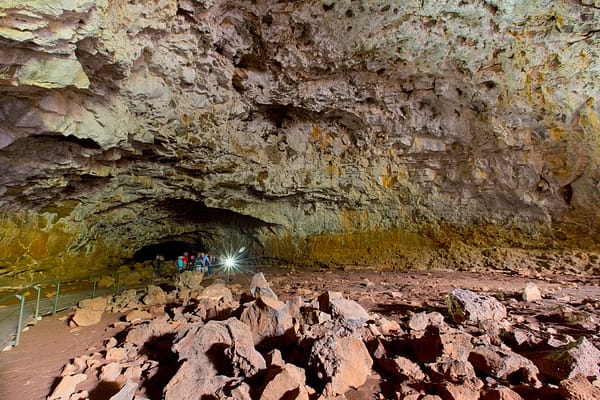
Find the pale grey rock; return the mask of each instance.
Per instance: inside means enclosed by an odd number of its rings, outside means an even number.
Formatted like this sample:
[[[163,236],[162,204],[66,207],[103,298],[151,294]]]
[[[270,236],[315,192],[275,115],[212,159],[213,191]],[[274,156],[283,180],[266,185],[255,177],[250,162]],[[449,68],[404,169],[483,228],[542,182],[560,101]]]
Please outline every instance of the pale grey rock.
[[[496,299],[490,296],[480,295],[471,291],[463,289],[454,289],[447,295],[447,305],[450,316],[458,323],[467,323],[476,324],[487,320],[500,321],[507,317],[507,312],[505,306]]]
[[[369,320],[369,314],[360,304],[353,300],[341,298],[330,301],[330,308],[332,317],[341,321],[345,324],[355,327],[361,326]]]
[[[263,273],[255,274],[252,278],[250,284],[250,293],[254,298],[269,297],[273,298],[274,300],[278,300],[277,296],[272,290]]]
[[[135,382],[130,379],[128,379],[126,383],[115,395],[111,396],[109,400],[133,400],[136,393],[139,384]]]
[[[556,380],[562,380],[571,378],[579,374],[588,377],[600,377],[600,371],[598,367],[600,364],[600,351],[589,341],[584,337],[580,337],[577,341],[565,345],[559,348],[553,349],[544,349],[545,351],[535,352],[529,356],[542,373]]]
[[[541,291],[539,289],[534,283],[530,282],[528,282],[524,288],[522,296],[524,301],[531,302],[538,301],[542,299]]]

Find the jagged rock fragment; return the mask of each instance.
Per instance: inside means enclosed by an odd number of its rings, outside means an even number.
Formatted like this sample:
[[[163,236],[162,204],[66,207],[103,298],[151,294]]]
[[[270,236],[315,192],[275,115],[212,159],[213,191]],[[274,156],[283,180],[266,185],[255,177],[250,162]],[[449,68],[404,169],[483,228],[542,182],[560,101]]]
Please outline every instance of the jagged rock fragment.
[[[225,321],[210,321],[205,324],[200,323],[192,324],[174,344],[173,348],[178,354],[179,358],[183,363],[175,375],[169,382],[165,389],[165,396],[166,400],[188,398],[200,398],[204,395],[209,396],[213,395],[217,389],[224,386],[236,376],[251,377],[267,367],[263,357],[254,347],[252,333],[249,326],[234,318],[230,318]]]
[[[281,343],[289,343],[295,338],[293,330],[293,322],[286,304],[270,296],[264,296],[258,298],[244,309],[239,319],[251,327],[254,339],[254,344],[257,345],[268,339],[272,341],[276,340]]]
[[[260,400],[278,400],[282,399],[297,400],[309,400],[309,395],[306,389],[305,376],[305,372],[303,369],[288,363],[280,369],[276,370],[266,378],[267,382],[260,397]]]
[[[345,393],[349,388],[356,388],[364,384],[370,374],[373,362],[364,343],[359,339],[352,337],[346,337],[340,338],[330,334],[323,337],[315,341],[311,349],[309,365],[313,368],[319,378],[325,385],[324,394],[331,396]]]
[[[537,286],[533,283],[532,282],[528,282],[524,288],[522,296],[524,301],[531,302],[538,301],[542,299],[541,292]]]
[[[454,289],[448,294],[447,301],[448,310],[451,317],[458,323],[467,323],[476,324],[481,321],[489,320],[500,321],[507,316],[506,308],[496,299],[490,296],[480,295],[471,291],[462,289]]]
[[[142,300],[144,304],[149,305],[159,305],[167,303],[167,298],[165,292],[158,286],[152,285],[148,285],[147,290],[147,294]]]
[[[48,398],[47,400],[68,400],[75,391],[78,384],[79,384],[87,379],[87,374],[75,374],[77,375],[64,376],[53,392]]]
[[[561,381],[559,385],[559,391],[565,400],[583,400],[600,399],[600,388],[595,386],[582,374],[578,373],[573,376]]]
[[[600,376],[599,366],[600,362],[600,351],[584,337],[580,337],[577,341],[556,349],[543,349],[531,353],[530,357],[543,374],[555,380],[559,381],[573,377],[579,374],[589,377],[593,376],[597,377]]]
[[[510,350],[510,349],[492,345],[474,347],[469,356],[469,360],[477,370],[496,378],[502,379],[506,379],[512,376],[516,373],[520,373],[520,379],[524,382],[536,387],[540,387],[541,383],[538,378],[539,371],[532,361]]]
[[[349,299],[341,298],[330,301],[330,309],[332,317],[338,319],[345,324],[352,327],[358,327],[369,321],[369,315],[363,307],[355,301]]]
[[[460,331],[456,329],[449,329],[445,332],[440,332],[438,328],[431,327],[420,337],[411,339],[409,343],[419,362],[427,363],[431,363],[441,356],[445,356],[459,360],[467,360],[470,352],[473,348],[471,341],[472,336],[465,332]]]
[[[72,320],[76,325],[81,326],[90,326],[96,324],[100,321],[105,310],[107,305],[107,298],[99,297],[94,299],[89,299],[83,300],[79,302],[79,307],[73,316]]]
[[[199,290],[203,288],[202,283],[204,276],[204,272],[200,271],[185,271],[179,274],[175,282],[176,286],[181,289],[186,288],[192,290],[190,291]]]
[[[397,356],[393,358],[382,358],[377,360],[377,364],[387,372],[399,380],[404,381],[421,381],[425,379],[425,375],[418,364],[407,358],[402,356]]]
[[[258,273],[253,276],[250,285],[250,292],[252,296],[256,299],[262,297],[269,297],[275,300],[278,300],[278,298],[271,288],[263,274],[264,273]]]
[[[128,379],[126,383],[116,394],[112,396],[109,400],[133,400],[135,396],[136,391],[138,387],[138,383]]]

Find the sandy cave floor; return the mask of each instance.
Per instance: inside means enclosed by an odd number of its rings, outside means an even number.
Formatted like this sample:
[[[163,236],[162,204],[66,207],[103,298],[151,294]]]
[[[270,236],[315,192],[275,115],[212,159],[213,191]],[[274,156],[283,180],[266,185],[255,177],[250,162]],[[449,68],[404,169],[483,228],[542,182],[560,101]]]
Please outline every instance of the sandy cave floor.
[[[234,276],[229,284],[236,298],[246,291],[252,274],[256,272],[263,272],[274,290],[283,301],[297,294],[312,299],[327,290],[342,292],[346,297],[357,301],[370,312],[378,313],[390,319],[403,323],[407,321],[411,312],[436,311],[444,312],[446,294],[454,288],[462,288],[493,295],[502,299],[512,317],[520,315],[527,320],[550,312],[559,305],[567,305],[591,313],[596,319],[600,318],[600,276],[565,274],[538,273],[534,276],[510,275],[498,272],[416,271],[397,272],[385,271],[284,269],[280,268],[257,268],[247,273]],[[63,366],[75,357],[90,353],[124,328],[113,325],[123,316],[118,314],[105,313],[100,323],[94,326],[70,328],[67,320],[73,311],[66,311],[53,316],[46,317],[23,333],[20,346],[0,353],[0,400],[33,400],[44,399],[50,394],[57,383]],[[535,303],[526,303],[520,299],[520,294],[527,282],[534,282],[540,289],[545,299]],[[371,379],[359,389],[346,394],[349,399],[372,399],[377,390],[377,379]],[[578,332],[584,335],[600,348],[600,335],[595,332]],[[110,395],[97,390],[91,399],[108,399]]]

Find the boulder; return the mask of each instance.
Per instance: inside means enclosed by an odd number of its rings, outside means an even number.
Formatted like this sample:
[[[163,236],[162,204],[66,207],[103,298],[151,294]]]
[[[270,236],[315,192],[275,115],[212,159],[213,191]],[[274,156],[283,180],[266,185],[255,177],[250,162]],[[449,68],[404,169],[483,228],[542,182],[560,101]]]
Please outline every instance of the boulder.
[[[438,392],[443,400],[480,400],[480,391],[483,386],[483,382],[477,378],[476,378],[460,383],[446,382],[442,382],[436,385]]]
[[[600,389],[589,382],[587,378],[583,374],[579,373],[567,379],[561,381],[559,385],[559,392],[563,397],[564,400],[583,400],[600,399]]]
[[[497,388],[491,388],[484,391],[481,396],[481,400],[523,400],[523,397],[516,392],[511,389],[507,387],[502,386]]]
[[[438,312],[433,312],[429,313],[425,312],[421,312],[412,315],[408,323],[408,327],[413,330],[419,330],[421,331],[426,330],[427,327],[432,326],[440,328],[444,325],[444,320],[443,315]]]
[[[87,379],[87,374],[75,374],[77,375],[64,376],[54,390],[47,400],[68,400],[73,393],[75,393],[77,385]]]
[[[429,369],[432,380],[437,381],[445,380],[456,383],[461,383],[476,378],[476,373],[471,363],[465,360],[460,360],[445,356],[441,356],[436,359],[436,362],[427,364],[427,368]]]
[[[129,379],[128,379],[126,383],[116,394],[112,396],[109,400],[133,400],[139,384]]]
[[[283,344],[288,344],[295,339],[293,328],[293,321],[286,304],[269,296],[264,296],[258,298],[244,309],[239,319],[250,327],[252,331],[255,345],[259,345],[268,339],[272,342]]]
[[[220,282],[216,282],[201,291],[197,297],[199,310],[201,310],[202,317],[206,319],[211,319],[219,317],[226,318],[237,305],[233,300],[233,295],[230,289],[226,287],[224,283]]]
[[[318,300],[319,310],[330,314],[331,301],[336,300],[343,299],[343,295],[341,292],[327,291],[318,296],[317,302]]]
[[[377,364],[384,370],[398,380],[411,382],[418,381],[422,381],[425,379],[425,375],[418,364],[403,356],[397,356],[393,358],[382,358],[377,360]]]
[[[71,320],[78,326],[90,326],[100,322],[107,305],[107,298],[99,297],[94,299],[89,299],[83,300],[79,302],[79,307],[75,312]]]
[[[232,377],[251,377],[260,371],[266,368],[266,363],[261,354],[256,351],[253,344],[253,336],[249,326],[234,318],[223,321],[210,321],[206,324],[200,323],[191,324],[187,330],[181,333],[172,349],[178,353],[179,360],[183,362],[176,374],[169,382],[165,389],[165,399],[201,398],[203,396],[213,396],[215,391],[232,381]]]
[[[442,356],[446,356],[452,359],[459,360],[467,360],[470,352],[473,348],[472,340],[472,336],[465,332],[455,329],[449,329],[445,332],[440,332],[438,328],[433,327],[429,327],[421,337],[412,338],[409,343],[419,362],[428,363],[435,362],[438,357]]]
[[[339,320],[346,325],[353,327],[359,327],[369,320],[369,314],[360,304],[353,300],[342,298],[341,298],[330,301],[330,311],[333,318]]]
[[[305,379],[306,379],[304,370],[292,364],[287,363],[283,368],[276,370],[267,377],[267,382],[260,397],[260,400],[278,400],[282,399],[297,400],[309,400],[309,395],[306,389]]]
[[[177,277],[175,284],[180,289],[186,288],[192,291],[196,290],[200,290],[203,288],[202,283],[204,275],[204,272],[200,271],[185,271],[180,274]]]
[[[99,376],[99,380],[103,381],[112,382],[116,381],[121,374],[122,368],[123,368],[121,364],[117,362],[112,362],[105,365],[101,368],[101,372]]]
[[[469,355],[469,360],[476,369],[490,376],[501,379],[507,379],[514,376],[516,373],[520,373],[520,377],[521,381],[529,384],[536,388],[542,386],[538,378],[539,371],[532,361],[510,350],[510,349],[492,345],[483,345],[475,348]]]
[[[112,304],[110,310],[113,312],[125,312],[132,309],[136,308],[140,306],[139,297],[136,289],[129,289],[124,291],[120,294],[114,296]]]
[[[136,326],[131,329],[127,332],[127,335],[125,340],[127,343],[131,343],[137,346],[141,346],[149,340],[153,335],[152,329],[148,323],[144,323]]]
[[[574,377],[579,374],[589,377],[593,376],[598,377],[600,374],[599,370],[600,358],[600,351],[584,337],[580,337],[577,341],[555,349],[541,349],[532,353],[530,357],[543,374],[555,380],[559,381]]]
[[[167,297],[164,291],[159,286],[151,285],[147,285],[147,294],[142,300],[144,304],[149,305],[159,305],[167,303]]]
[[[120,362],[126,359],[127,357],[127,352],[125,348],[114,347],[112,348],[107,350],[105,359],[110,362],[112,361],[116,362]]]
[[[154,316],[153,315],[147,311],[136,309],[130,312],[125,316],[125,320],[128,322],[133,322],[150,319]]]
[[[263,297],[269,297],[275,300],[278,300],[278,298],[271,288],[263,274],[264,273],[258,273],[253,276],[250,285],[250,292],[252,296],[256,299]]]
[[[465,323],[476,324],[482,321],[489,320],[500,321],[507,316],[506,308],[496,299],[490,296],[480,295],[471,291],[462,289],[454,289],[448,294],[447,303],[449,313],[455,322],[460,323]]]
[[[361,340],[353,337],[344,337],[340,338],[330,334],[315,341],[311,349],[309,360],[309,365],[313,368],[321,382],[325,383],[324,395],[333,396],[344,393],[351,388],[356,388],[364,384],[370,374],[373,362],[365,345]]]
[[[528,282],[525,287],[523,291],[522,297],[524,301],[529,302],[531,302],[538,301],[542,299],[541,292],[537,286],[533,283],[532,282]]]

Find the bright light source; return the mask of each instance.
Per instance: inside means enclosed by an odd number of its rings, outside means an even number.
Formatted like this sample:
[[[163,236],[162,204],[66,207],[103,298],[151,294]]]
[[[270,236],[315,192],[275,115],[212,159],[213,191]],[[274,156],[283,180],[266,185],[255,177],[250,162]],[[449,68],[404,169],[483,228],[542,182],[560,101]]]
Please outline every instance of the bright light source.
[[[233,269],[235,267],[236,263],[236,262],[235,258],[231,257],[226,257],[224,261],[224,266],[229,269]]]

